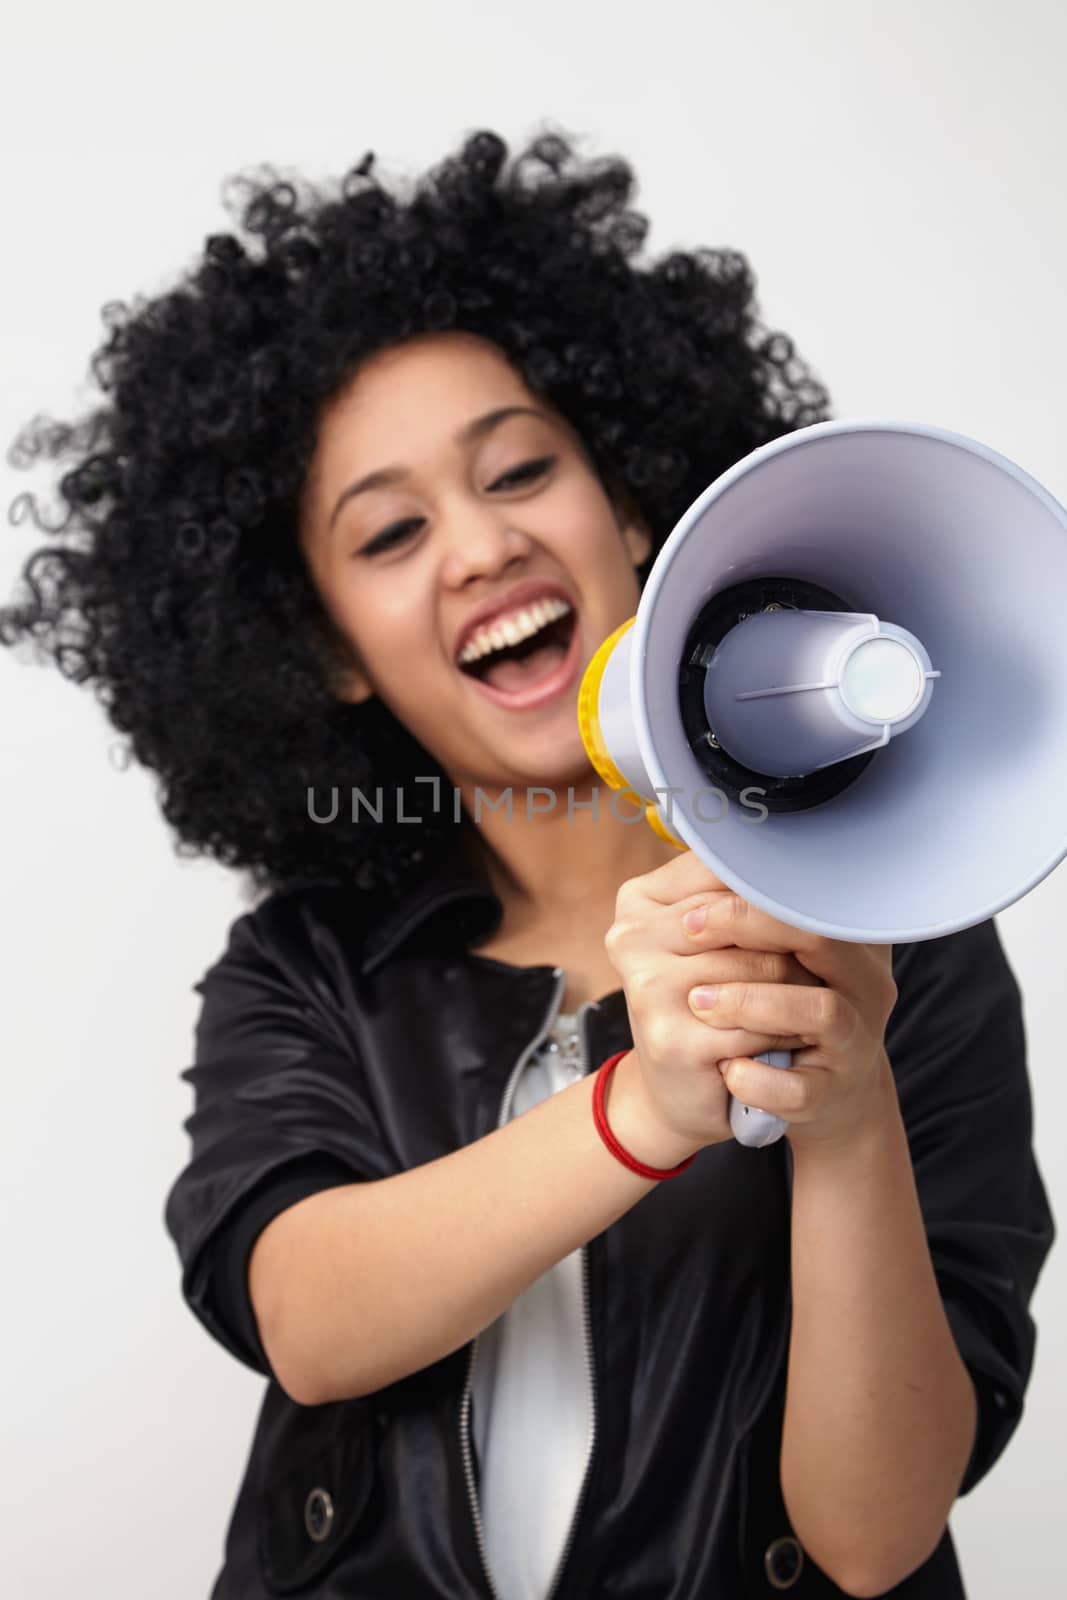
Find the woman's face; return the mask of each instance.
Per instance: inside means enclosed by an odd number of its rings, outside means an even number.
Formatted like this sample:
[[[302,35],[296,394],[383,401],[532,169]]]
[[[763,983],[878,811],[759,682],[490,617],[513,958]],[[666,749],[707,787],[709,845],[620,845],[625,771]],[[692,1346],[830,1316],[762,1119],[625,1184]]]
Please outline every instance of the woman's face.
[[[356,657],[338,691],[355,702],[376,694],[458,785],[564,784],[589,778],[590,769],[576,721],[577,692],[584,668],[603,639],[636,610],[640,592],[634,568],[647,558],[651,544],[644,525],[615,511],[574,430],[527,387],[494,345],[466,333],[422,335],[374,355],[324,410],[302,501],[300,535],[309,570],[329,614]],[[499,612],[496,623],[478,622],[486,610]]]

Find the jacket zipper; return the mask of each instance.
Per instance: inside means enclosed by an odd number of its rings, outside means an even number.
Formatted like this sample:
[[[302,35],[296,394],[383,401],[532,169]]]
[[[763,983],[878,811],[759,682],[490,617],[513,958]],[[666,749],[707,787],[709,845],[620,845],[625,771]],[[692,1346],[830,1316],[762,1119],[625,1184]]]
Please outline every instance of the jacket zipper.
[[[569,1529],[552,1579],[544,1600],[551,1600],[557,1589],[574,1541],[587,1491],[597,1436],[596,1393],[595,1367],[591,1330],[588,1245],[581,1245],[583,1330],[587,1367],[590,1402],[590,1426],[586,1465]],[[597,1002],[587,1002],[579,1007],[577,1017],[577,1034],[579,1046],[579,1061],[582,1078],[588,1073],[588,1061],[586,1043],[586,1014]]]
[[[595,1369],[592,1350],[587,1245],[581,1247],[583,1328],[591,1404],[591,1428],[586,1467],[570,1527],[545,1600],[549,1600],[555,1591],[571,1548],[585,1495],[596,1437]],[[465,1475],[477,1546],[484,1574],[493,1600],[501,1600],[488,1565],[483,1523],[477,1494],[469,1434],[469,1421],[472,1398],[472,1374],[480,1334],[471,1342],[460,1411],[460,1439]],[[497,1120],[497,1129],[505,1125],[510,1104],[519,1075],[532,1053],[543,1042],[557,1013],[565,982],[565,974],[562,968],[555,968],[556,986],[547,1012],[538,1035],[525,1047],[512,1070],[503,1094]],[[597,1002],[585,1002],[578,1009],[579,1060],[582,1077],[588,1071],[584,1021],[586,1012]]]

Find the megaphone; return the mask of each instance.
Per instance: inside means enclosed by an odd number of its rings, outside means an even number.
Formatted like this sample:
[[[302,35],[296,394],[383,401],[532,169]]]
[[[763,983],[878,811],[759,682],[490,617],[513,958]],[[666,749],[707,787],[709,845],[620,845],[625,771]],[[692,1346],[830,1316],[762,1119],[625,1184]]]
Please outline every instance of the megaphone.
[[[1067,585],[1067,510],[1015,463],[973,439],[934,427],[882,421],[834,421],[807,426],[758,448],[717,478],[684,513],[664,543],[646,580],[637,612],[603,642],[583,675],[577,711],[588,758],[606,784],[641,796],[650,826],[680,849],[690,848],[736,893],[789,925],[840,940],[888,944],[931,939],[979,923],[1030,892],[1067,853],[1067,632],[1062,615]],[[739,1143],[763,1147],[782,1137],[786,1122],[733,1100],[730,1125]],[[788,1068],[791,1052],[768,1052],[759,1059]]]

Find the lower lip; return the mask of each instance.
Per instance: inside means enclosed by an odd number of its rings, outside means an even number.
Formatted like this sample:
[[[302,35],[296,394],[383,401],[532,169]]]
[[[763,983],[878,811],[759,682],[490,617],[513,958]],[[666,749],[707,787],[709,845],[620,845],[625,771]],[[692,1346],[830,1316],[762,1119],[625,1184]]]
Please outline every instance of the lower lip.
[[[576,616],[569,644],[565,656],[551,674],[528,689],[509,693],[495,688],[468,673],[461,674],[472,686],[497,705],[512,711],[523,711],[537,709],[552,701],[569,689],[577,678],[580,659],[580,627]]]

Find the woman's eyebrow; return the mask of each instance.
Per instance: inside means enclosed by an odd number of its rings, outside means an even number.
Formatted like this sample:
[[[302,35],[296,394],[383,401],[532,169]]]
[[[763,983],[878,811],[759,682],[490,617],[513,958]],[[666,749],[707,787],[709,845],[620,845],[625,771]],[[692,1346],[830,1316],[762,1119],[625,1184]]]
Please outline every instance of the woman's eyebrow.
[[[529,414],[546,421],[550,420],[546,413],[534,407],[523,405],[509,405],[486,413],[465,424],[454,437],[457,444],[466,445],[484,437],[507,418],[517,414]],[[355,481],[343,490],[335,504],[328,523],[328,530],[332,531],[336,519],[343,505],[356,495],[397,482],[409,475],[409,469],[400,465],[376,470]]]

